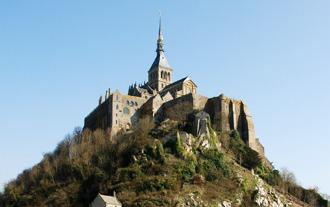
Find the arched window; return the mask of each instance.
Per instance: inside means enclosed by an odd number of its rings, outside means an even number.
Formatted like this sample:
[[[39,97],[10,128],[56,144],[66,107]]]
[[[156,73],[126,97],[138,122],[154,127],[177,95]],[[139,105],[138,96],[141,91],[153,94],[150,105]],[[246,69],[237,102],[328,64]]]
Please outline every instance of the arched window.
[[[130,112],[128,108],[126,107],[124,107],[123,112],[125,114],[129,114]]]
[[[161,71],[161,78],[164,78],[164,73],[165,72]]]
[[[167,75],[167,80],[170,81],[170,72],[168,72]]]
[[[164,79],[167,80],[167,73],[165,71],[164,75]]]

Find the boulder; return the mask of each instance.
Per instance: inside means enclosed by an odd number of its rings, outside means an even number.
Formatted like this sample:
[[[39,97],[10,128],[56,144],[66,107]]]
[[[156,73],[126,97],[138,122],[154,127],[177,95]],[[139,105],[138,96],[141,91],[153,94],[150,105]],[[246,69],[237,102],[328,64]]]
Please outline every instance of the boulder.
[[[195,113],[190,116],[190,119],[192,123],[192,134],[197,137],[208,136],[208,138],[210,134],[208,126],[210,126],[210,116],[207,112],[203,111],[201,111],[196,113]]]

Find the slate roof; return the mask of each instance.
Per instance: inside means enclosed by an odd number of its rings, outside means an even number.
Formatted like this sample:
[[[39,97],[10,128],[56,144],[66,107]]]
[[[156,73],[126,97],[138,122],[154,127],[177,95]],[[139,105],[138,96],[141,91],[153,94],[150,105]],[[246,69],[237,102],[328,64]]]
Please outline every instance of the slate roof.
[[[173,86],[174,86],[180,83],[184,83],[183,82],[191,80],[193,83],[194,84],[196,85],[188,76],[187,77],[180,79],[170,84],[163,88],[165,89],[161,90],[164,91],[172,87]]]
[[[158,53],[157,51],[157,55],[149,71],[152,71],[150,70],[155,69],[159,67],[163,67],[166,68],[171,69],[171,67],[168,62],[166,57],[163,51],[159,51]]]

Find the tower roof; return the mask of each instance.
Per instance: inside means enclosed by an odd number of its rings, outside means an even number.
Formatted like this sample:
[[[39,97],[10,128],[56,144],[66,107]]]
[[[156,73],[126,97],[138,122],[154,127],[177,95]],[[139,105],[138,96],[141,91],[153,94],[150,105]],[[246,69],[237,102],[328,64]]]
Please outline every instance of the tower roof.
[[[157,55],[149,71],[150,71],[159,67],[163,67],[169,69],[171,69],[171,67],[168,62],[164,53],[164,39],[163,35],[161,22],[161,18],[160,17],[159,24],[158,36],[157,43],[157,50],[156,48]]]

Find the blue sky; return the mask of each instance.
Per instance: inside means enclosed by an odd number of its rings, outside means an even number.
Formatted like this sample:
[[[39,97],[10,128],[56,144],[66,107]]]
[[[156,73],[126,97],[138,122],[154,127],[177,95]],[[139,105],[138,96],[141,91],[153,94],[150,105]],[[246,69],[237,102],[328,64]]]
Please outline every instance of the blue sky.
[[[76,126],[82,126],[84,117],[97,105],[99,95],[103,95],[107,88],[117,89],[126,93],[128,84],[146,80],[148,70],[155,56],[156,39],[158,22],[158,11],[162,10],[166,54],[170,64],[174,69],[174,78],[178,79],[188,75],[198,84],[200,93],[210,97],[223,93],[228,96],[244,100],[253,115],[257,134],[265,147],[268,158],[279,168],[285,167],[294,172],[299,182],[306,187],[318,186],[321,192],[330,194],[330,166],[328,161],[330,145],[330,83],[330,0],[277,0],[263,1],[259,0],[215,1],[140,1],[84,1],[80,0],[36,1],[19,1],[5,0],[0,2],[0,153],[0,186],[16,177],[23,169],[28,168],[40,161],[44,153],[52,151],[60,140]]]

